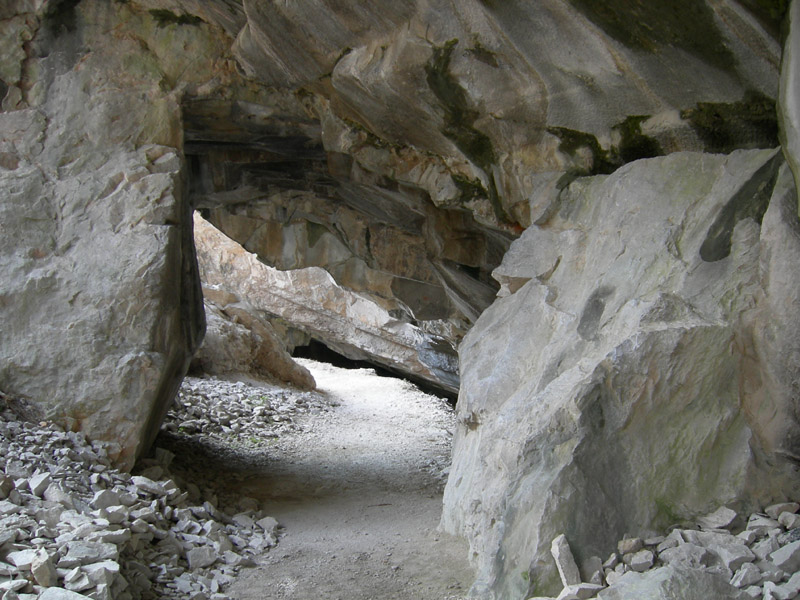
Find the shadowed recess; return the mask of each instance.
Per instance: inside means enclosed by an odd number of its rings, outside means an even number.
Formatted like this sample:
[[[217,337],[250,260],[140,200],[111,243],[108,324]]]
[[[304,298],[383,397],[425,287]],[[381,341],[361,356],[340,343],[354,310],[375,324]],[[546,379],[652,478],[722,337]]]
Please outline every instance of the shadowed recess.
[[[676,47],[723,71],[734,71],[737,61],[726,45],[725,41],[714,20],[714,13],[704,0],[672,0],[668,2],[655,2],[647,0],[609,0],[601,3],[594,0],[570,0],[571,4],[611,37],[628,47],[655,54],[663,47]]]

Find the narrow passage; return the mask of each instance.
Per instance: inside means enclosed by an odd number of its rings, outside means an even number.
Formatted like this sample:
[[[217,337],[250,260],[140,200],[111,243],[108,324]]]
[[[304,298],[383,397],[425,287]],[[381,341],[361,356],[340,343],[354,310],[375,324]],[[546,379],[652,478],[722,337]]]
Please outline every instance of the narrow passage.
[[[467,563],[467,543],[437,531],[441,510],[441,495],[449,459],[454,415],[446,401],[423,393],[405,380],[378,376],[368,369],[349,370],[301,359],[312,372],[331,409],[299,416],[298,427],[282,434],[265,451],[267,458],[260,467],[237,479],[238,493],[256,498],[285,529],[278,545],[270,551],[257,568],[244,571],[228,591],[233,600],[309,599],[344,600],[441,600],[462,598],[474,575]]]

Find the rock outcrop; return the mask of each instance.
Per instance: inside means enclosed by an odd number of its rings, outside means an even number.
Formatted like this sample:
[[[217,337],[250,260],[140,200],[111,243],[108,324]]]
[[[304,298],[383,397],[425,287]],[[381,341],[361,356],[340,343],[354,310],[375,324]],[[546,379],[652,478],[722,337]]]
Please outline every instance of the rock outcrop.
[[[231,294],[204,288],[204,302],[206,318],[206,333],[202,344],[192,359],[191,370],[211,375],[238,375],[243,374],[291,385],[302,390],[313,390],[316,386],[313,376],[307,369],[294,361],[287,351],[282,340],[268,321],[262,318],[254,308]]]
[[[576,180],[559,195],[548,219],[528,229],[512,247],[495,274],[502,285],[501,298],[482,315],[461,346],[462,389],[458,409],[462,426],[456,434],[453,466],[445,496],[445,527],[469,536],[480,567],[480,582],[508,599],[559,587],[549,552],[551,540],[563,530],[579,558],[606,553],[625,532],[656,530],[727,503],[755,507],[797,490],[796,385],[791,374],[800,368],[796,335],[800,290],[794,274],[800,266],[800,233],[793,180],[779,150],[735,152],[727,156],[684,153],[633,163],[610,175]]]
[[[350,358],[371,361],[427,381],[447,390],[457,390],[457,361],[446,343],[441,343],[411,324],[392,317],[387,311],[368,299],[339,286],[325,270],[313,267],[289,271],[279,271],[260,262],[257,258],[195,214],[195,235],[201,278],[206,284],[245,299],[257,310],[288,323]]]

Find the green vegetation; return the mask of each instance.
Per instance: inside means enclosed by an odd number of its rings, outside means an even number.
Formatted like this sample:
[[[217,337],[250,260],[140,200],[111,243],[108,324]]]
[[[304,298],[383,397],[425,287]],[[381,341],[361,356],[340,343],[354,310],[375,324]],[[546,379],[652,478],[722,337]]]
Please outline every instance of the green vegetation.
[[[585,175],[610,174],[622,164],[613,160],[607,151],[603,149],[594,135],[588,133],[561,127],[548,127],[547,131],[559,138],[559,151],[573,157],[579,149],[584,148],[588,149],[592,157],[592,166],[581,174]]]
[[[641,124],[650,117],[647,115],[636,115],[628,117],[623,121],[613,127],[620,132],[621,140],[617,152],[620,162],[625,163],[644,158],[650,158],[663,155],[663,150],[656,140],[641,133]]]
[[[479,179],[471,179],[462,175],[456,174],[451,176],[452,180],[461,193],[460,202],[464,203],[477,198],[489,198],[489,191],[485,189]]]
[[[156,21],[159,27],[165,27],[173,24],[178,25],[198,25],[204,22],[200,17],[186,13],[179,15],[165,9],[151,9],[149,12]]]
[[[475,59],[494,68],[498,68],[499,66],[495,53],[483,46],[480,42],[476,40],[473,47],[467,49],[467,52],[471,54]]]
[[[468,97],[466,92],[449,70],[452,55],[459,39],[452,39],[440,47],[435,47],[432,57],[425,67],[427,83],[444,110],[444,124],[442,132],[470,161],[486,173],[489,183],[488,189],[484,190],[499,223],[513,223],[505,211],[500,200],[492,171],[496,158],[490,138],[482,132],[474,128],[474,122],[478,119],[479,113],[469,105]],[[459,181],[454,177],[454,182],[463,192],[466,188],[464,179]],[[470,193],[477,190],[473,183],[469,185]]]
[[[487,173],[496,160],[491,141],[488,136],[472,127],[479,115],[477,111],[469,107],[466,91],[449,71],[449,67],[453,52],[458,42],[457,38],[447,42],[441,47],[435,47],[432,58],[425,67],[427,83],[445,110],[443,134],[454,143],[459,150],[471,161]]]
[[[774,100],[757,91],[751,90],[746,93],[741,101],[733,103],[722,103],[700,102],[695,108],[682,111],[680,116],[688,121],[703,141],[708,152],[727,153],[740,148],[770,148],[779,146],[778,133],[777,110]]]

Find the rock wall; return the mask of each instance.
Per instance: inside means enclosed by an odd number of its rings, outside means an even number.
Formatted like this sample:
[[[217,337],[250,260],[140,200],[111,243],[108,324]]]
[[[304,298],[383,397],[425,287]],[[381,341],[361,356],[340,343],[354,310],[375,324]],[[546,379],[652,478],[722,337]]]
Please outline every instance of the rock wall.
[[[659,530],[724,505],[753,509],[797,492],[797,393],[799,305],[800,227],[794,207],[797,193],[779,149],[719,155],[684,153],[632,163],[611,175],[577,179],[559,195],[547,221],[529,228],[513,246],[496,272],[503,296],[482,315],[461,346],[462,389],[457,406],[461,425],[456,434],[453,465],[445,495],[444,527],[469,536],[480,570],[476,591],[494,590],[501,599],[557,594],[561,585],[550,555],[550,542],[563,531],[580,559],[608,554],[622,535]]]
[[[225,37],[220,29],[203,23],[188,25],[163,22],[163,14],[140,4],[97,2],[7,1],[0,8],[0,93],[3,97],[0,118],[0,268],[3,283],[0,287],[0,390],[17,400],[17,408],[36,420],[51,419],[65,427],[85,432],[91,438],[117,444],[111,459],[126,469],[151,443],[203,334],[202,299],[194,254],[183,143],[181,100],[186,95],[211,92],[226,82],[228,95],[258,94],[242,85],[226,55]]]
[[[120,444],[116,462],[128,467],[153,436],[202,330],[201,297],[191,249],[191,204],[272,266],[300,269],[249,282],[249,274],[266,268],[257,258],[220,242],[217,276],[241,297],[270,299],[257,310],[287,316],[343,353],[395,366],[453,389],[459,385],[452,352],[475,323],[462,345],[462,420],[445,507],[444,523],[470,538],[481,571],[476,591],[511,599],[550,585],[552,575],[541,556],[557,523],[580,555],[634,528],[657,527],[720,502],[761,503],[794,490],[795,422],[796,322],[796,199],[787,168],[777,154],[779,111],[784,155],[797,176],[797,2],[792,3],[783,58],[780,33],[784,2],[678,0],[666,4],[576,0],[406,0],[386,2],[215,0],[13,0],[0,5],[0,273],[0,388],[33,414]]]

